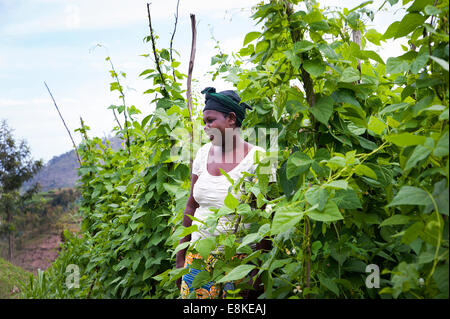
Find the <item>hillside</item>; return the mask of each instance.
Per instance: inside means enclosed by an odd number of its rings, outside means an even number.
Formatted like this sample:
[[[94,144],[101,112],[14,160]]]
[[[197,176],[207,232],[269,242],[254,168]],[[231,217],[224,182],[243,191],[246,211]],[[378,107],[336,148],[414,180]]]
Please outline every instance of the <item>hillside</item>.
[[[77,180],[78,180],[77,171],[79,164],[74,150],[70,151],[54,157],[44,165],[44,167],[29,181],[25,183],[22,189],[25,190],[35,183],[40,183],[42,191],[48,191],[52,189],[65,188],[70,188],[74,187]],[[122,140],[116,137],[108,137],[112,148],[117,149],[121,146]]]
[[[20,267],[14,265],[4,259],[0,258],[0,299],[20,298],[20,293],[22,289],[21,284],[22,283],[26,284],[30,275],[28,272]]]
[[[47,191],[53,189],[74,187],[76,180],[78,179],[77,174],[77,170],[79,166],[74,150],[61,155],[53,157],[34,177],[33,179],[25,184],[23,188],[27,188],[37,182],[41,185],[42,191]]]

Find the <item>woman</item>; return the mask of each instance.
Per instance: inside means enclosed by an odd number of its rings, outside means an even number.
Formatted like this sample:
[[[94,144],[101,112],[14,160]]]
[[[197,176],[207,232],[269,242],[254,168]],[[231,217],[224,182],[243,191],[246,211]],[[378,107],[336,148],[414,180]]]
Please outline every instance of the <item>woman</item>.
[[[205,106],[203,113],[204,129],[211,141],[199,149],[193,162],[191,182],[191,189],[184,214],[183,226],[188,227],[194,224],[201,226],[201,222],[193,221],[188,215],[195,216],[195,218],[204,221],[212,212],[208,209],[212,207],[219,208],[224,205],[224,200],[227,195],[230,184],[226,177],[220,173],[221,168],[235,181],[239,179],[244,171],[254,174],[256,166],[253,155],[256,150],[266,151],[262,148],[245,142],[240,135],[240,128],[245,116],[245,108],[252,108],[244,103],[240,103],[240,98],[235,92],[230,90],[217,93],[214,88],[207,88],[201,92],[205,94]],[[209,236],[216,236],[220,233],[232,231],[226,217],[222,217],[214,233],[202,229],[187,236],[180,240],[180,244],[189,241],[193,242]],[[184,299],[192,290],[192,282],[196,274],[203,270],[191,269],[190,273],[176,281],[179,288]],[[190,253],[187,257],[185,249],[178,252],[176,256],[176,268],[188,267],[193,258],[202,258],[198,255]],[[218,297],[218,292],[214,284],[210,283],[196,290],[197,298],[211,298]],[[232,283],[227,283],[223,290],[234,289]],[[271,173],[270,181],[275,181],[275,174]],[[211,262],[210,258],[207,263]]]

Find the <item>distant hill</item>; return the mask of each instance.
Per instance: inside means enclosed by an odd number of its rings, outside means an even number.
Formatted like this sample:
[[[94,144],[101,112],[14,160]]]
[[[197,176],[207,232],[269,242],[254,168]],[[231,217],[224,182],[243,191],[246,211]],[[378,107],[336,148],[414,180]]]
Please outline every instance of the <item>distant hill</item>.
[[[24,184],[22,189],[24,190],[29,188],[37,182],[41,185],[41,191],[48,191],[52,189],[65,188],[70,187],[68,188],[74,187],[77,180],[78,180],[77,171],[79,164],[74,150],[70,151],[54,157],[47,163],[44,166],[32,179]],[[108,137],[112,148],[116,150],[121,147],[122,140],[117,137]]]

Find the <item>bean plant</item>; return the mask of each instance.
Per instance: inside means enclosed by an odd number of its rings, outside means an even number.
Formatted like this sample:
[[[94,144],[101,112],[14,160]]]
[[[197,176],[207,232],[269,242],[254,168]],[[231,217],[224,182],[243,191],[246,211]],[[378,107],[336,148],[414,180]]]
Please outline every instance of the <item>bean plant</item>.
[[[217,261],[193,281],[195,289],[212,280],[222,290],[226,282],[235,281],[235,290],[227,292],[227,298],[240,298],[258,277],[264,287],[257,298],[448,298],[449,128],[448,121],[449,73],[448,0],[387,0],[378,9],[403,10],[404,15],[390,25],[383,34],[368,26],[378,12],[368,9],[369,1],[351,9],[322,8],[316,1],[272,0],[255,4],[252,17],[258,29],[245,34],[243,48],[229,56],[221,51],[211,59],[213,79],[220,77],[231,83],[245,102],[253,106],[243,123],[243,132],[247,128],[277,131],[276,150],[266,136],[257,136],[257,145],[262,138],[268,152],[255,157],[258,169],[236,181],[223,172],[232,185],[222,208],[211,210],[211,216],[200,226],[214,230],[221,216],[228,216],[237,227],[235,232],[197,241],[188,249],[206,258],[214,251]],[[189,111],[181,82],[187,77],[178,70],[179,62],[172,59],[168,49],[154,49],[156,67],[142,72],[141,76],[152,81],[152,87],[144,93],[153,96],[154,112],[137,121],[138,107],[125,105],[111,106],[120,114],[127,113],[127,124],[114,130],[128,142],[115,152],[102,139],[88,137],[89,129],[84,123],[78,131],[85,137],[79,149],[83,161],[79,170],[82,201],[80,209],[84,216],[81,237],[70,236],[54,266],[31,281],[30,297],[123,298],[178,298],[177,279],[189,270],[175,268],[175,253],[188,246],[177,244],[181,238],[198,230],[197,226],[183,227],[181,223],[190,187],[190,158],[207,139],[189,140],[193,129],[200,136],[202,103],[194,99],[194,109]],[[61,287],[69,263],[80,267],[80,288],[67,290]],[[390,40],[402,41],[404,53],[384,60],[377,52]],[[263,168],[276,162],[276,182],[271,184]],[[264,241],[270,242],[270,249],[253,251],[248,245]],[[111,90],[125,95],[113,69]],[[207,268],[203,261],[196,261],[195,266]]]

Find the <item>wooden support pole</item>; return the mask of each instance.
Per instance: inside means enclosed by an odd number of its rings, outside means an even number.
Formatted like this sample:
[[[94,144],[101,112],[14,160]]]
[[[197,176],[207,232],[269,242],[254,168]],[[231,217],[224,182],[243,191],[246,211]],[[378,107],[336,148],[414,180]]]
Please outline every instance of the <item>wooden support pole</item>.
[[[195,128],[192,109],[193,105],[192,100],[191,86],[192,80],[192,76],[194,64],[196,49],[196,20],[194,14],[190,14],[192,34],[191,52],[190,56],[188,72],[187,83],[187,104],[190,118],[192,126],[191,146],[193,147],[194,141],[195,141],[194,136],[194,128]],[[193,159],[192,161],[193,156],[190,156],[190,168],[192,171],[192,165]]]

